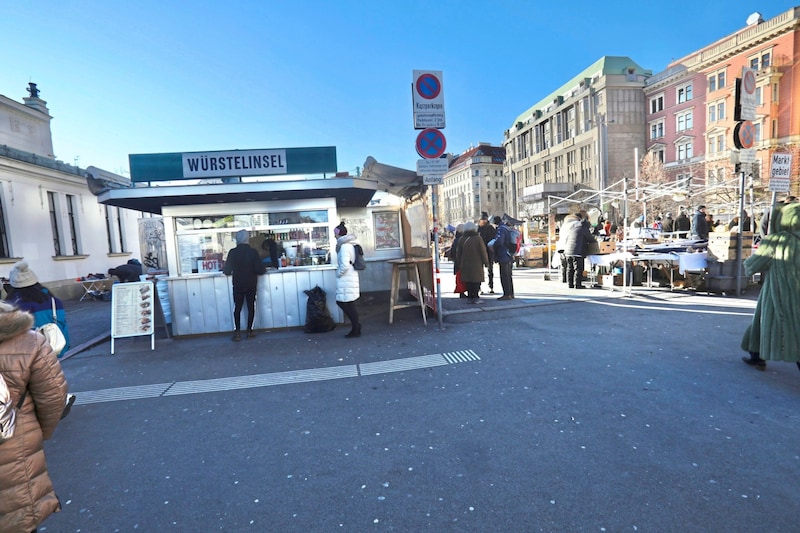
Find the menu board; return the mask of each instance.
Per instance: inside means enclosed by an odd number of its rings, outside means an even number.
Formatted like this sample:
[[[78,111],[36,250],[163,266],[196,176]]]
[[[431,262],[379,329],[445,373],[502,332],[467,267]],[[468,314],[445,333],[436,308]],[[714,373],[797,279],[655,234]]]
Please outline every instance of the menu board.
[[[112,314],[111,319],[112,355],[113,353],[113,338],[149,335],[154,336],[155,304],[155,287],[152,281],[116,283],[112,286]]]

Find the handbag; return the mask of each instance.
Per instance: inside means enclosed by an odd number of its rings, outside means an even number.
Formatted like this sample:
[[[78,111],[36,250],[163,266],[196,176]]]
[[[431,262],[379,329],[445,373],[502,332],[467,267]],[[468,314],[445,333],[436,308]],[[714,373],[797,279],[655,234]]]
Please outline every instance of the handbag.
[[[51,297],[52,310],[53,314],[53,322],[45,324],[35,330],[43,335],[44,335],[56,356],[60,355],[66,344],[66,339],[57,322],[57,317],[55,299]]]
[[[455,279],[456,283],[455,290],[454,292],[459,294],[467,291],[467,288],[465,284],[461,279],[461,271],[459,270],[456,274]]]

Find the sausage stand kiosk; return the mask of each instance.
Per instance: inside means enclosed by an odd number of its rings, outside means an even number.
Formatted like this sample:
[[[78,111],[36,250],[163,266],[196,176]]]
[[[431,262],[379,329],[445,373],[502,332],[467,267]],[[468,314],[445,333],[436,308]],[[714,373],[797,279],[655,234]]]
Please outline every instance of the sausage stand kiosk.
[[[351,232],[358,237],[368,261],[368,269],[361,272],[361,292],[388,291],[391,283],[391,265],[386,261],[404,257],[402,210],[399,205],[369,205],[379,187],[378,181],[336,173],[336,147],[320,147],[213,152],[130,155],[132,188],[106,188],[97,194],[99,202],[163,216],[168,272],[166,277],[174,336],[232,331],[233,327],[231,278],[221,272],[228,251],[236,246],[234,234],[243,228],[250,233],[250,242],[270,268],[259,279],[254,327],[260,329],[295,327],[305,324],[306,297],[303,291],[318,285],[327,292],[327,307],[338,323],[344,318],[335,301],[336,241],[333,230],[343,219]]]

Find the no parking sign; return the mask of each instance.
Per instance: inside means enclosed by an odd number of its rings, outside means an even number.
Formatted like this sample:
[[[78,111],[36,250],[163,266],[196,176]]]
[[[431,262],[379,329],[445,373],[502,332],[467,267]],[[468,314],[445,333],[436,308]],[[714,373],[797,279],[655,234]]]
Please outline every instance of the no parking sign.
[[[445,119],[442,76],[442,71],[429,71],[413,70],[414,81],[413,86],[413,107],[414,129],[434,128],[439,129],[445,128]]]

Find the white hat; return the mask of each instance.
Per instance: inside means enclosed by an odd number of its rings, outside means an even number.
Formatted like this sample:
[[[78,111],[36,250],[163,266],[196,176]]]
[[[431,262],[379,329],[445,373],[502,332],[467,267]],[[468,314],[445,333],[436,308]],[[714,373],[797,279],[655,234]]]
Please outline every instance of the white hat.
[[[14,288],[24,288],[32,286],[38,283],[38,279],[34,272],[29,269],[29,264],[25,261],[20,261],[14,265],[9,275],[10,285]]]

